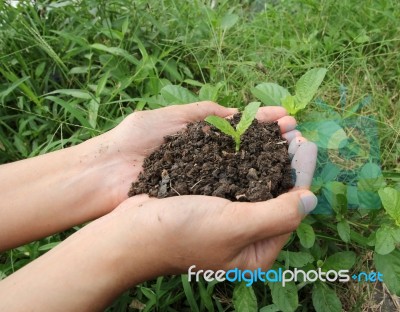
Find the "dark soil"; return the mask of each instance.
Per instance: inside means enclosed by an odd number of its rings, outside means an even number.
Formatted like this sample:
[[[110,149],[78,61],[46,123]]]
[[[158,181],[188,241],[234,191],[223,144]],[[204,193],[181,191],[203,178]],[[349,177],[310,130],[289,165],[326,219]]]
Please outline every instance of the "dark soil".
[[[165,143],[144,160],[143,169],[137,181],[133,182],[128,195],[132,196],[144,193],[160,198],[183,195],[205,195],[222,197],[234,201],[248,201],[253,202],[267,200],[286,192],[293,187],[292,171],[288,154],[288,145],[286,141],[281,135],[277,122],[260,123],[255,119],[253,123],[243,136],[240,151],[236,153],[233,139],[203,121],[189,124],[185,130],[177,134],[165,137]],[[230,122],[233,126],[241,119],[237,113]]]

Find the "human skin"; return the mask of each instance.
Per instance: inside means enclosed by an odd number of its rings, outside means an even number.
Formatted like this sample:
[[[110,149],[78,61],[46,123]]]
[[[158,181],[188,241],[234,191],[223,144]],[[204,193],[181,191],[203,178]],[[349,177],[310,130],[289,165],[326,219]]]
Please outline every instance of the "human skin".
[[[184,196],[162,199],[156,199],[141,195],[127,199],[127,192],[131,182],[137,178],[144,158],[162,143],[165,135],[174,133],[185,127],[188,122],[204,119],[208,115],[227,117],[235,113],[235,109],[227,109],[210,102],[204,102],[181,106],[174,106],[159,110],[133,113],[113,130],[77,146],[31,159],[0,166],[0,189],[2,200],[0,204],[0,249],[5,250],[97,218],[49,252],[0,282],[0,310],[15,311],[54,311],[86,311],[101,310],[119,294],[131,286],[160,275],[184,273],[194,263],[198,269],[261,268],[266,269],[270,267],[292,231],[296,228],[303,218],[316,204],[315,196],[306,190],[311,182],[316,156],[316,147],[295,131],[295,119],[287,116],[285,110],[279,107],[263,108],[259,110],[257,118],[263,121],[278,120],[281,130],[291,143],[294,160],[300,171],[294,190],[275,199],[258,203],[234,203],[221,198],[201,196]]]

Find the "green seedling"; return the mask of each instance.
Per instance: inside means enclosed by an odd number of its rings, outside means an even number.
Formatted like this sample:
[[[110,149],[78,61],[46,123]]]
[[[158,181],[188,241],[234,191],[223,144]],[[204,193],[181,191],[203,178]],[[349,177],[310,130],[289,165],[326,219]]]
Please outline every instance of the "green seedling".
[[[315,95],[325,76],[327,71],[327,68],[313,68],[305,73],[297,82],[295,88],[295,94],[291,95],[287,89],[275,83],[262,83],[251,89],[252,94],[262,101],[266,105],[281,105],[292,115],[296,115],[298,111],[304,109],[311,101]]]
[[[232,127],[230,123],[226,119],[216,116],[208,116],[205,121],[214,126],[222,132],[227,135],[231,136],[235,143],[235,149],[237,153],[240,149],[241,139],[242,136],[251,125],[255,117],[261,102],[252,102],[247,105],[242,113],[241,119],[237,125],[236,124],[236,129]]]

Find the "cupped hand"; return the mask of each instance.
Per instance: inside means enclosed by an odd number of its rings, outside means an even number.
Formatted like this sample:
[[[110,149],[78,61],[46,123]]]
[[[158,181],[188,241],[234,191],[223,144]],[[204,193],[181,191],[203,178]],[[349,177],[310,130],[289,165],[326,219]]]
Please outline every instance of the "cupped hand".
[[[115,244],[128,253],[123,258],[129,259],[140,257],[136,253],[141,252],[151,268],[142,267],[143,271],[154,270],[159,274],[174,274],[187,272],[188,268],[193,265],[198,269],[228,270],[232,268],[249,269],[261,268],[265,270],[271,266],[288,238],[290,233],[295,230],[301,221],[316,205],[316,198],[312,193],[306,190],[285,193],[274,199],[263,202],[254,203],[232,202],[223,198],[202,196],[180,196],[161,199],[152,199],[144,195],[133,197],[123,202],[114,212],[107,216],[108,220],[120,234],[113,236]],[[137,268],[131,268],[132,279],[137,273]],[[128,262],[125,268],[129,271]]]

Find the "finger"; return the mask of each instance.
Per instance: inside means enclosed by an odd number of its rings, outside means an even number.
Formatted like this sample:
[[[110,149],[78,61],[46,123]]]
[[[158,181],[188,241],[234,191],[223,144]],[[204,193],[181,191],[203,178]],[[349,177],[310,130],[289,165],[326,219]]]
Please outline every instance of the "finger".
[[[262,122],[266,122],[275,121],[287,115],[287,111],[283,107],[277,106],[267,106],[265,107],[260,107],[256,115],[257,119]]]
[[[296,180],[294,189],[307,189],[310,187],[313,177],[315,169],[317,156],[317,147],[315,143],[307,141],[301,144],[298,148],[292,160],[292,167],[296,172]]]
[[[199,102],[183,105],[174,105],[160,109],[136,112],[128,116],[124,121],[134,126],[134,132],[136,137],[141,138],[146,138],[146,140],[140,140],[135,143],[138,150],[143,152],[143,155],[146,156],[153,151],[156,147],[164,142],[164,136],[178,132],[185,128],[188,123],[203,120],[210,115],[216,115],[221,117],[225,117],[234,114],[238,109],[226,108],[213,102],[206,101],[204,102]]]
[[[161,109],[160,112],[162,111],[164,118],[178,119],[180,122],[185,123],[197,121],[205,119],[207,116],[214,115],[221,117],[226,117],[234,114],[239,111],[235,108],[227,108],[210,101],[203,101],[194,103],[182,105],[174,105]]]
[[[289,233],[296,229],[304,217],[314,209],[317,203],[317,199],[312,192],[305,190],[300,190],[302,191],[286,193],[276,198],[264,202],[252,203],[242,203],[236,202],[228,204],[226,208],[232,210],[232,218],[237,220],[237,224],[236,228],[231,230],[233,235],[239,240],[241,238],[242,245],[244,245],[264,239]]]
[[[290,116],[285,116],[277,120],[281,130],[282,135],[283,134],[289,132],[295,129],[296,125],[296,121],[294,117]]]
[[[294,130],[287,132],[283,134],[282,135],[283,139],[284,137],[288,142],[290,144],[292,140],[296,137],[297,137],[301,136],[301,132],[297,130]]]
[[[288,152],[290,157],[293,158],[297,150],[300,146],[300,145],[308,140],[301,136],[298,137],[295,137],[290,143],[288,148]]]

